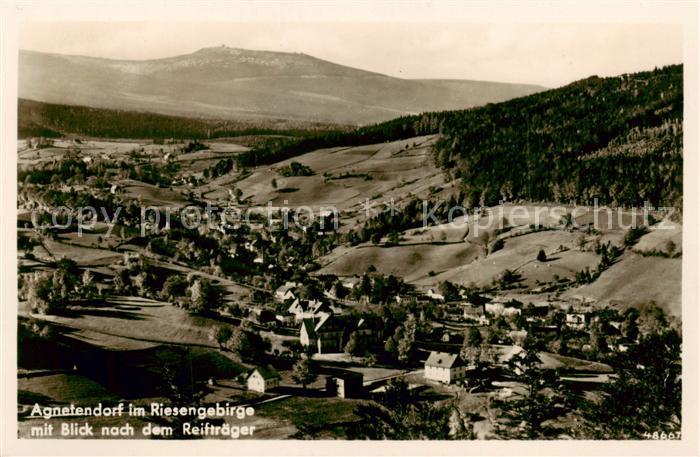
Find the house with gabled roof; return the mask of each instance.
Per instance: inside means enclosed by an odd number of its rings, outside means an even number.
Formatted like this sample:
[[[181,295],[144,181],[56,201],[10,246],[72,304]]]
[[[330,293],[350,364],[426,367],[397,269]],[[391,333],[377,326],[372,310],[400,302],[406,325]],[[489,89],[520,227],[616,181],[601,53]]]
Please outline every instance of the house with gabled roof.
[[[424,370],[424,375],[425,379],[441,382],[447,384],[455,382],[464,378],[468,367],[458,354],[434,351],[432,351],[425,363]]]
[[[329,307],[325,302],[318,300],[295,299],[289,307],[288,309],[288,313],[294,315],[294,319],[298,322],[307,318],[319,318],[332,313]]]
[[[300,330],[300,343],[305,347],[311,347],[320,354],[327,353],[336,353],[343,352],[346,333],[346,322],[329,314],[324,314],[319,318],[303,318]]]
[[[279,374],[275,369],[270,366],[261,366],[255,368],[249,372],[246,381],[248,390],[264,393],[268,390],[279,386],[280,379],[281,379]]]
[[[445,296],[437,290],[431,288],[430,290],[429,288],[425,295],[429,298],[435,300],[441,301],[445,301]]]
[[[283,302],[287,300],[293,300],[297,298],[296,290],[299,286],[299,284],[295,282],[287,281],[284,285],[277,288],[275,292],[275,296],[278,300]]]
[[[383,340],[384,328],[384,323],[379,319],[366,316],[359,319],[353,329],[350,327],[355,332],[365,345],[371,345],[376,344]]]

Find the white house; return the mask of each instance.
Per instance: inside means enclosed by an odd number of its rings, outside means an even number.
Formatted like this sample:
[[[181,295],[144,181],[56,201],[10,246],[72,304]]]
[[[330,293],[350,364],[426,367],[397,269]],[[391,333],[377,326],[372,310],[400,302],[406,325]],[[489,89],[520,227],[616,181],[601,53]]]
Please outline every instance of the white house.
[[[426,296],[429,298],[437,300],[444,301],[445,299],[444,295],[440,294],[439,292],[433,289],[428,289]]]
[[[491,315],[498,316],[502,315],[505,307],[502,303],[487,303],[484,307],[485,313]]]
[[[297,298],[296,296],[295,289],[299,287],[299,283],[287,281],[284,285],[275,290],[275,296],[279,301],[285,301],[289,299],[293,299]]]
[[[503,316],[510,317],[521,314],[521,310],[518,308],[512,306],[508,306],[502,303],[493,302],[485,304],[485,313],[495,316]]]
[[[567,327],[578,330],[583,330],[586,325],[586,314],[581,313],[570,312],[566,314],[566,318],[565,323]]]
[[[273,367],[257,367],[248,374],[247,381],[247,388],[252,391],[264,393],[268,390],[279,386],[280,376]]]
[[[311,318],[319,318],[331,314],[330,309],[326,303],[319,300],[315,300],[295,299],[289,307],[288,310],[288,314],[294,315],[294,319],[298,322],[304,319]]]
[[[459,355],[449,353],[432,351],[425,363],[424,375],[425,379],[449,384],[464,378],[466,373],[466,365]]]

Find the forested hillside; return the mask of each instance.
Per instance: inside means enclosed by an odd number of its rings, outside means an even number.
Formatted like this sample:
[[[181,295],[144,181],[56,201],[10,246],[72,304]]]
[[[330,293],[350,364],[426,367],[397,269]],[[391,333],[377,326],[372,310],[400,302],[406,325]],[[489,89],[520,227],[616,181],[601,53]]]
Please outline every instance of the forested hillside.
[[[115,110],[78,106],[46,103],[23,99],[18,99],[18,136],[21,138],[41,136],[46,137],[58,137],[69,135],[110,138],[157,139],[201,139],[251,135],[265,135],[269,134],[299,136],[308,136],[315,130],[332,128],[327,124],[316,123],[301,121],[268,119],[256,121],[243,121],[180,117],[144,112]],[[333,124],[332,129],[339,129],[339,125]]]
[[[654,205],[679,205],[682,197],[682,133],[683,93],[682,66],[673,66],[658,70],[609,78],[592,77],[561,88],[495,105],[454,113],[447,117],[441,127],[442,138],[436,145],[435,158],[438,165],[448,170],[463,181],[469,202],[491,204],[501,199],[513,199],[592,202],[595,197],[601,202],[622,205],[640,205],[647,201]]]

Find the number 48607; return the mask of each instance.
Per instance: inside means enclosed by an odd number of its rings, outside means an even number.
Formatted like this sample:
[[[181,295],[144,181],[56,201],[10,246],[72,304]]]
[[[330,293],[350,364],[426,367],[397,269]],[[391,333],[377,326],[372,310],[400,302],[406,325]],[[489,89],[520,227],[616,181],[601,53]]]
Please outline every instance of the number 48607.
[[[656,431],[652,433],[648,432],[644,432],[643,436],[645,439],[658,440],[681,440],[681,431],[675,432],[660,432]]]

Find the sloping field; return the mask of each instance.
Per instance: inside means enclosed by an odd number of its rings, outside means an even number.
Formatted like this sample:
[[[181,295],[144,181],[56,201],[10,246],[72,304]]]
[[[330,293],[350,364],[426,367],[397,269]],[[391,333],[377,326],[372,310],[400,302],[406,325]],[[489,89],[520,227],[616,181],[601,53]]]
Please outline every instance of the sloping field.
[[[390,274],[401,277],[408,281],[416,280],[428,276],[431,271],[437,272],[457,268],[474,260],[480,253],[480,248],[466,243],[436,244],[416,244],[385,247],[366,245],[349,248],[339,248],[323,260],[329,262],[317,273],[322,274],[333,274],[339,276],[362,275],[372,264],[381,274]]]
[[[30,393],[51,399],[55,401],[66,403],[75,403],[81,405],[93,405],[101,401],[113,401],[118,399],[113,394],[100,384],[86,377],[76,374],[57,374],[24,378],[18,378],[18,389],[21,397],[23,392]]]
[[[326,205],[332,205],[342,211],[358,206],[366,199],[377,200],[380,206],[382,201],[391,199],[402,200],[411,194],[427,190],[429,186],[444,184],[442,173],[434,166],[430,151],[435,135],[388,143],[358,147],[322,149],[268,166],[256,169],[252,174],[235,184],[244,192],[244,198],[250,197],[253,205],[266,205],[269,201],[275,206],[309,206],[316,208]],[[315,174],[311,176],[283,177],[278,170],[294,161],[298,162],[312,169]],[[206,197],[210,199],[225,199],[228,195],[228,188],[221,188],[207,193]]]
[[[668,312],[676,316],[681,317],[682,301],[681,303],[682,260],[657,257],[645,257],[630,253],[625,253],[621,259],[602,274],[595,282],[571,290],[565,293],[564,297],[586,297],[603,303],[618,304],[633,306],[654,301]]]
[[[113,251],[66,244],[49,239],[45,239],[43,243],[50,256],[56,259],[60,259],[64,257],[76,261],[78,265],[85,266],[108,265],[122,258],[122,254],[117,253]],[[38,258],[43,258],[41,254],[44,249],[40,246],[36,246],[34,253]]]
[[[407,230],[402,233],[402,245],[427,243],[436,242],[445,242],[449,243],[460,242],[466,237],[470,230],[469,225],[460,220],[452,224],[449,223],[431,226],[424,228],[419,228]]]
[[[675,247],[675,252],[682,252],[682,225],[671,221],[662,221],[651,228],[650,232],[642,237],[634,247],[635,250],[642,251],[656,251],[667,252],[670,241]]]
[[[427,285],[436,284],[445,280],[464,285],[474,284],[480,286],[488,285],[506,269],[513,270],[523,276],[523,284],[534,286],[537,280],[542,281],[553,281],[555,274],[561,278],[570,278],[574,276],[575,272],[587,267],[593,268],[599,261],[599,257],[592,253],[577,251],[574,247],[578,234],[565,231],[542,231],[506,239],[504,248],[485,257],[482,256],[472,262],[443,272],[432,277],[422,278],[415,283]],[[536,256],[540,249],[544,250],[548,257],[546,262],[536,262]],[[560,245],[569,249],[559,253]]]
[[[209,318],[190,315],[187,311],[167,303],[134,297],[111,297],[104,305],[74,308],[67,315],[55,316],[32,315],[33,317],[45,320],[74,329],[72,336],[97,346],[113,349],[129,350],[142,349],[163,344],[184,344],[211,347],[216,347],[208,338],[208,332],[212,326],[221,323]],[[24,304],[19,311],[20,315],[28,315],[29,311]]]
[[[53,147],[37,149],[27,149],[18,153],[18,164],[20,167],[30,165],[34,166],[43,163],[51,163],[57,160],[61,160],[68,152],[66,148]]]
[[[318,273],[346,276],[363,274],[371,264],[381,273],[395,275],[420,285],[434,285],[446,280],[460,284],[488,285],[506,269],[515,270],[524,277],[523,285],[535,286],[537,281],[550,282],[557,276],[561,278],[573,278],[577,272],[587,267],[594,268],[600,260],[593,252],[582,252],[575,247],[580,233],[557,230],[539,231],[511,237],[506,233],[504,248],[485,257],[482,246],[469,237],[460,242],[468,228],[444,224],[423,229],[412,229],[404,232],[404,240],[401,245],[390,247],[376,246],[365,244],[351,248],[347,247],[338,248],[322,260],[324,266]],[[549,256],[547,262],[539,262],[535,260],[540,248]],[[444,241],[424,242],[426,238]]]
[[[187,205],[187,200],[180,194],[172,190],[133,180],[126,180],[120,183],[123,187],[124,192],[133,198],[141,200],[141,204],[151,206],[164,207],[181,208]]]

